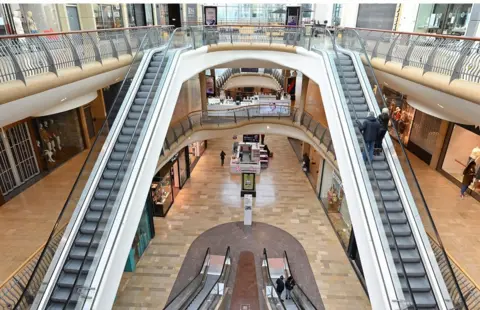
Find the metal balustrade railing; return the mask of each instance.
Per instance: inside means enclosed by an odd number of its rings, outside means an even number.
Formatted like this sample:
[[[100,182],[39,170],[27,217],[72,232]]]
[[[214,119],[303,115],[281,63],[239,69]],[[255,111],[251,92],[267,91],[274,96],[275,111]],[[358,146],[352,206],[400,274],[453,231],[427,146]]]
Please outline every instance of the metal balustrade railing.
[[[196,111],[192,112],[185,117],[170,126],[165,139],[163,150],[163,154],[167,154],[167,150],[172,150],[176,143],[192,131],[212,128],[231,125],[253,121],[263,120],[267,121],[273,119],[286,120],[294,125],[302,127],[310,134],[319,141],[319,145],[325,147],[327,154],[329,153],[336,159],[331,136],[328,129],[313,118],[313,116],[306,112],[289,106],[283,106],[261,105],[261,104],[220,111]]]
[[[151,47],[156,46],[158,41],[166,41],[173,30],[173,26],[153,26],[149,27],[139,27],[115,29],[38,34],[32,34],[0,36],[0,83],[18,79],[26,84],[26,78],[35,75],[51,72],[57,75],[60,69],[64,69],[78,67],[82,68],[87,64],[98,62],[100,63],[109,58],[118,58],[123,55],[134,55],[137,51],[143,37],[149,32],[148,42]],[[156,29],[154,34],[148,30]]]
[[[401,32],[367,29],[352,29],[350,30],[355,30],[362,40],[367,52],[371,58],[380,58],[385,60],[385,62],[392,62],[401,64],[402,68],[406,66],[416,67],[422,69],[423,73],[430,72],[434,72],[449,76],[451,81],[459,79],[477,83],[480,83],[480,38],[416,33]],[[351,36],[347,36],[338,39],[341,44],[349,49],[361,52],[362,47],[356,39]]]

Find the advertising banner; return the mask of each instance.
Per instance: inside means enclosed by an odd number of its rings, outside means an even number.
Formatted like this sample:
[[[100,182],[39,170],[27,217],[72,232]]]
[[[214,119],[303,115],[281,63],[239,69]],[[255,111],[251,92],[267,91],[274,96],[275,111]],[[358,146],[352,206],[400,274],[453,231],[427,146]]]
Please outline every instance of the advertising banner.
[[[296,77],[289,77],[288,80],[287,91],[289,95],[290,93],[292,101],[295,98],[291,96],[296,96],[295,95],[296,83]]]
[[[204,9],[204,25],[214,26],[217,25],[217,7],[211,6],[205,6]]]
[[[214,78],[211,76],[206,76],[206,91],[207,95],[214,95],[215,93],[215,87]]]
[[[187,21],[188,25],[196,25],[197,23],[197,4],[187,4]]]
[[[296,7],[287,7],[286,12],[286,20],[285,24],[289,26],[298,26],[300,22],[300,7],[298,6],[294,6]]]

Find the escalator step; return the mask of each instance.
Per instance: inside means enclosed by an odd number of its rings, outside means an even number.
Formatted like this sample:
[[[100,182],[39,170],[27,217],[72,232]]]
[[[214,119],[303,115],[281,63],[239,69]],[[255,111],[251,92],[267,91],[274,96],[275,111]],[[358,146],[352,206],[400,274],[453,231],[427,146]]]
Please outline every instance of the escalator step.
[[[109,161],[107,165],[107,168],[111,170],[116,170],[120,169],[121,163],[120,161]]]
[[[374,171],[377,181],[384,180],[391,180],[392,178],[390,171],[384,171],[376,170]],[[368,166],[367,168],[370,180],[373,180],[373,175],[372,171],[368,169]]]
[[[114,147],[114,150],[118,152],[126,152],[129,148],[129,144],[127,143],[121,143],[117,142]],[[131,148],[131,145],[130,146]]]
[[[356,105],[364,105],[364,106],[368,111],[368,106],[367,106],[365,98],[362,96],[360,97],[346,98],[347,101],[347,105],[355,104]],[[351,103],[350,101],[351,98]]]
[[[80,232],[84,234],[88,234],[101,233],[104,231],[105,226],[103,223],[89,222],[83,222],[80,228]]]
[[[400,253],[402,261],[406,263],[421,263],[421,260],[417,250],[400,250]],[[396,251],[392,251],[392,258],[393,258],[395,262],[399,262],[398,254]]]
[[[391,201],[384,201],[384,205],[388,213],[402,212],[403,214],[403,206],[400,201],[395,201],[397,202]]]
[[[399,197],[398,193],[395,191],[382,191],[381,193],[381,197],[383,201],[399,201],[400,198]],[[380,202],[380,198],[377,191],[376,193],[375,191],[375,195],[377,202]]]
[[[395,190],[396,188],[395,183],[393,181],[389,180],[376,180],[378,181],[378,185],[381,191],[382,190]]]
[[[402,250],[416,250],[416,245],[412,237],[410,236],[408,237],[397,237],[395,238],[399,249]],[[393,249],[395,248],[393,238],[390,236],[387,237],[390,248]]]
[[[375,171],[383,171],[387,170],[390,171],[388,164],[384,161],[375,161],[375,159],[372,163],[372,166]]]
[[[392,228],[394,236],[397,237],[407,237],[412,235],[409,226],[406,224],[392,224],[391,228]],[[387,225],[385,229],[385,232],[387,236],[391,236],[391,232]]]
[[[388,214],[388,220],[389,218],[391,224],[407,224],[407,219],[404,213],[402,212],[391,212],[389,213]],[[387,218],[387,214],[385,214],[384,210],[386,210],[382,207],[380,208],[382,223],[386,224],[388,223]]]
[[[92,222],[97,223],[99,222],[104,223],[108,221],[110,213],[110,210],[105,210],[99,211],[89,210],[86,214],[85,218],[87,222]]]
[[[159,66],[149,66],[147,70],[147,73],[157,73],[159,70]]]
[[[57,283],[59,287],[68,288],[73,288],[74,284],[77,286],[83,286],[83,285],[85,282],[85,278],[83,277],[78,277],[75,284],[75,279],[76,279],[75,275],[66,273],[62,273],[62,274],[59,278],[58,282]]]
[[[407,275],[407,278],[414,277],[424,277],[426,274],[424,269],[422,263],[404,263],[404,268]],[[400,263],[396,263],[395,265],[399,276],[400,277],[404,278],[404,273]]]
[[[154,79],[144,78],[141,83],[141,85],[152,85],[154,83]]]
[[[142,101],[138,103],[134,102],[134,103],[131,107],[131,111],[133,111],[129,113],[136,112],[144,112],[144,113],[149,111],[150,107],[150,105],[148,105],[144,107],[145,103],[146,103],[144,99],[143,101]],[[152,100],[153,99],[149,99],[151,100],[148,100],[151,104]]]
[[[100,241],[101,236],[98,235],[94,236],[93,241],[92,240],[92,236],[94,235],[90,235],[80,234],[80,236],[77,236],[75,243],[76,246],[87,246],[91,245],[91,247],[97,247]]]
[[[89,251],[87,246],[83,247],[75,246],[77,247],[72,247],[72,249],[69,254],[69,257],[74,260],[81,260],[79,261],[86,259],[93,260],[96,250],[91,248],[90,249]],[[87,251],[88,249],[88,255],[86,255]]]
[[[70,296],[71,290],[67,288],[64,288],[56,287],[51,296],[51,300],[55,302],[64,303],[66,303],[68,300]]]
[[[427,278],[425,277],[417,277],[415,278],[409,278],[410,289],[414,292],[429,292],[431,291],[429,282]],[[400,280],[401,286],[404,292],[408,292],[408,288],[407,284],[406,279],[402,277]]]

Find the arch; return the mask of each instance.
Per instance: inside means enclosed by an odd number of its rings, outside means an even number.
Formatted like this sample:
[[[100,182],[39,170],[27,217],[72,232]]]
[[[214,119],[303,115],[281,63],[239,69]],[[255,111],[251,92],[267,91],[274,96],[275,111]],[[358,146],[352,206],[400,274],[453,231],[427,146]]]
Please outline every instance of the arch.
[[[258,87],[265,88],[277,91],[282,88],[272,75],[264,74],[236,74],[227,79],[222,88],[226,90],[239,88],[246,87]]]

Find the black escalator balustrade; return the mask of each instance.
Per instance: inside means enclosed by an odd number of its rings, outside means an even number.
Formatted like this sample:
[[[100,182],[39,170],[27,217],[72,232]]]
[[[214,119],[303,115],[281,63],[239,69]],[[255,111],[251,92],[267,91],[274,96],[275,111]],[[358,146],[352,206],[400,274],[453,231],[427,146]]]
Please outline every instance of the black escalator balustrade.
[[[82,288],[93,260],[99,250],[99,242],[105,230],[107,222],[114,207],[116,199],[130,160],[143,127],[146,118],[150,109],[162,75],[169,59],[160,52],[153,55],[123,124],[97,186],[73,243],[49,301],[48,309],[74,309],[79,297],[82,292]]]
[[[399,278],[409,309],[437,309],[437,304],[414,238],[400,197],[388,163],[383,152],[379,155],[375,155],[371,167],[367,164],[367,169],[380,213]],[[363,138],[358,127],[357,119],[361,124],[366,120],[369,109],[353,63],[349,56],[342,54],[338,54],[340,59],[334,59],[350,113],[360,145]],[[411,300],[410,291],[414,297],[414,301]],[[396,247],[399,252],[399,257]]]

